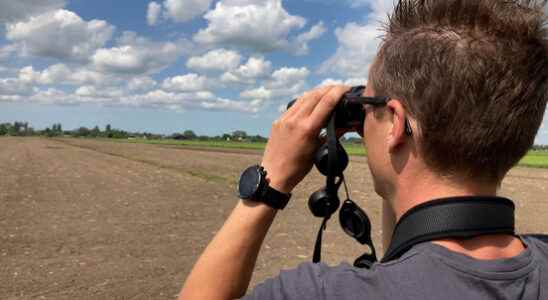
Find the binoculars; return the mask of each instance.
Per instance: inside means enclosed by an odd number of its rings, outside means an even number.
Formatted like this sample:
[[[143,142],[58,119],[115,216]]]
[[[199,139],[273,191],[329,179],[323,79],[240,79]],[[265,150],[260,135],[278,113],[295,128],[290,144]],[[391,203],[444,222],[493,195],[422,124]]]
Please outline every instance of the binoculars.
[[[342,98],[334,110],[336,116],[335,121],[335,125],[337,129],[353,129],[359,126],[363,126],[363,121],[365,117],[365,112],[363,108],[363,104],[360,100],[365,89],[365,86],[355,86],[343,95]],[[298,99],[294,99],[287,106],[288,110]]]

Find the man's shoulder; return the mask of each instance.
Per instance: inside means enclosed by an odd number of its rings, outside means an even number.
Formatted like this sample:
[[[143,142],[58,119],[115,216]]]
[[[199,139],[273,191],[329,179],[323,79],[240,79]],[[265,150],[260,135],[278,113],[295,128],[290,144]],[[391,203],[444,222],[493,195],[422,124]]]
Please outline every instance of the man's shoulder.
[[[496,289],[501,280],[513,281],[528,275],[540,264],[548,266],[548,235],[526,235],[520,236],[529,249],[515,258],[490,261],[479,261],[460,253],[456,253],[433,243],[424,243],[416,245],[401,257],[395,260],[383,263],[376,263],[369,269],[356,268],[346,262],[333,267],[323,264],[303,263],[294,269],[281,272],[277,277],[270,279],[259,285],[249,299],[354,299],[367,295],[369,299],[401,299],[405,298],[424,299],[451,299],[476,298],[485,298],[485,290]],[[509,295],[519,295],[520,291],[508,290],[504,292]],[[470,283],[474,283],[477,289],[469,289]]]
[[[548,235],[544,234],[525,234],[527,235],[522,235],[523,238],[530,240],[534,240],[542,242],[546,244],[548,244]]]
[[[544,260],[548,262],[548,235],[542,234],[529,234],[525,235],[521,235],[520,237],[528,247],[533,249],[532,251],[538,252],[537,253],[537,257]]]
[[[393,288],[389,282],[397,283],[395,278],[407,273],[405,269],[412,270],[405,267],[413,259],[407,257],[394,262],[386,263],[375,263],[371,269],[363,269],[354,267],[346,262],[333,266],[329,266],[323,263],[316,263],[306,262],[293,269],[281,271],[278,276],[271,278],[256,286],[252,292],[244,299],[320,299],[324,298],[331,299],[354,299],[362,295],[367,295],[375,299],[383,299],[388,288]]]

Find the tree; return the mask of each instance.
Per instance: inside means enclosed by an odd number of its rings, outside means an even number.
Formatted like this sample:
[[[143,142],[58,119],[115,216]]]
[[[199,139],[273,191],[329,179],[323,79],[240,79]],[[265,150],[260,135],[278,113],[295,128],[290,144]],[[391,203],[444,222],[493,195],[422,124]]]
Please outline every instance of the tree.
[[[77,137],[85,137],[89,136],[90,130],[88,128],[84,127],[81,127],[77,129],[76,134]]]
[[[0,135],[4,135],[8,134],[8,126],[5,125],[7,124],[0,124]]]
[[[51,128],[52,133],[50,133],[54,136],[58,136],[63,134],[62,127],[63,126],[59,123],[55,123],[57,124],[53,124],[52,129]]]
[[[170,138],[176,140],[184,140],[185,138],[182,134],[178,133],[175,133],[171,135]]]
[[[98,126],[95,126],[90,132],[90,137],[96,137],[100,136],[101,132]]]
[[[113,130],[112,133],[112,138],[119,139],[127,139],[129,136],[128,132],[121,130]]]
[[[252,136],[250,140],[252,141],[250,142],[259,142],[264,143],[262,142],[267,142],[267,138],[263,137],[259,135],[254,135],[256,136]]]
[[[17,121],[12,124],[14,125],[10,127],[10,132],[8,133],[12,136],[17,136],[21,135],[21,130],[23,126],[23,123],[21,122],[17,122]]]
[[[8,124],[0,124],[0,136],[3,136],[8,134]]]
[[[242,140],[247,138],[247,133],[244,131],[241,130],[237,130],[232,133],[232,137],[237,140]]]
[[[187,130],[183,132],[183,137],[184,135],[185,139],[190,139],[188,140],[196,139],[197,137],[197,135],[191,130]]]
[[[105,127],[105,136],[108,138],[113,138],[114,135],[113,132],[112,128],[110,124],[107,124]]]

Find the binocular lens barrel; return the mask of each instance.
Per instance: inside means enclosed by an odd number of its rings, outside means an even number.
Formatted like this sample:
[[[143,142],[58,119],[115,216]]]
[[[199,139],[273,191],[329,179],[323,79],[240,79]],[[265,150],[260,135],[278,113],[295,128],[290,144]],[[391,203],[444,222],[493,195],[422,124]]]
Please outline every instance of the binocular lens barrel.
[[[336,115],[335,124],[338,129],[353,129],[357,127],[363,127],[363,122],[365,118],[365,112],[362,104],[351,101],[350,99],[356,96],[360,96],[365,88],[365,86],[358,86],[350,88],[352,89],[344,94],[335,109]],[[294,99],[288,103],[287,108],[288,110],[296,103],[297,99]],[[327,125],[325,123],[324,129]]]

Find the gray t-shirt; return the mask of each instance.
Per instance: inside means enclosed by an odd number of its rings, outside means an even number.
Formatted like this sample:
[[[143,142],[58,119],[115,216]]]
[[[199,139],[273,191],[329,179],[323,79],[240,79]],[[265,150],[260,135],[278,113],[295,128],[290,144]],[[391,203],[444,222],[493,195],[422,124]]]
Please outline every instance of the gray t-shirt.
[[[377,263],[369,270],[355,268],[347,264],[331,267],[321,264],[304,263],[292,270],[282,271],[280,275],[256,286],[254,290],[243,299],[422,299],[460,300],[465,299],[548,299],[548,243],[529,236],[521,236],[522,240],[527,247],[525,251],[513,258],[493,260],[477,260],[429,242],[416,245],[399,259],[385,263]]]

